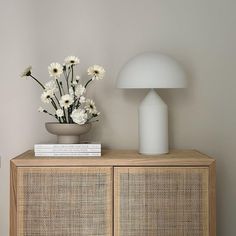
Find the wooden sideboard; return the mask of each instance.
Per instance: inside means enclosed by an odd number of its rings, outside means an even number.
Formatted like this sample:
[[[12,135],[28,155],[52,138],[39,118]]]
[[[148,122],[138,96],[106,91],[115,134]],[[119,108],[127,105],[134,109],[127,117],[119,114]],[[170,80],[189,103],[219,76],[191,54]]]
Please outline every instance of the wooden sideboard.
[[[28,151],[11,160],[10,226],[10,236],[113,236],[212,236],[216,236],[215,183],[215,160],[194,150],[176,150],[164,155],[152,156],[139,155],[136,151],[104,150],[101,157],[35,157],[33,151]]]

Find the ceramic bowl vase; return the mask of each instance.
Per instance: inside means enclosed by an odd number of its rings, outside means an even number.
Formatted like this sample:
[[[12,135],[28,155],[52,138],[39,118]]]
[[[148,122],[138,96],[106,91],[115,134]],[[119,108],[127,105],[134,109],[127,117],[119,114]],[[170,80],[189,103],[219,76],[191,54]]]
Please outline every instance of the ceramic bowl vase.
[[[74,124],[66,124],[51,122],[45,123],[45,125],[48,132],[52,134],[57,135],[57,143],[60,144],[75,144],[80,142],[80,135],[87,133],[91,128],[91,123],[86,124],[82,125]]]

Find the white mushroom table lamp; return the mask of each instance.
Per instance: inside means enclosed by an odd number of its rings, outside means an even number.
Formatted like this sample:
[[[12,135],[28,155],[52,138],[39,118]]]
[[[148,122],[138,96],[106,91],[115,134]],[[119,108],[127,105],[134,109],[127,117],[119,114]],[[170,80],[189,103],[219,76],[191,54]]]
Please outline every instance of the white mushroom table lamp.
[[[162,53],[143,53],[133,58],[126,63],[119,74],[117,82],[117,87],[127,89],[138,89],[149,88],[150,90],[141,103],[139,109],[139,153],[149,155],[168,153],[168,111],[167,106],[155,91],[155,88],[182,88],[186,87],[186,74],[176,60]]]

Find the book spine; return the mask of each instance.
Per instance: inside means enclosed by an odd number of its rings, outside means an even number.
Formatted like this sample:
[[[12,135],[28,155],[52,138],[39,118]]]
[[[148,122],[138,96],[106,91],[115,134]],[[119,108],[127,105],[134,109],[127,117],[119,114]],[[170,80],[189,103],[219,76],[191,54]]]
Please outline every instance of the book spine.
[[[56,156],[61,157],[59,156],[65,157],[63,156],[80,157],[95,156],[101,156],[101,153],[35,153],[36,158],[38,156],[47,156],[45,157],[49,156],[51,157]]]
[[[101,148],[101,144],[35,144],[34,147],[35,149],[52,148],[66,148],[70,149],[71,148]]]
[[[39,148],[35,148],[34,152],[43,152],[41,153],[48,152],[46,153],[51,152],[72,152],[70,153],[79,152],[101,152],[101,149],[99,148],[71,148],[73,149],[65,148],[45,148],[41,149]]]

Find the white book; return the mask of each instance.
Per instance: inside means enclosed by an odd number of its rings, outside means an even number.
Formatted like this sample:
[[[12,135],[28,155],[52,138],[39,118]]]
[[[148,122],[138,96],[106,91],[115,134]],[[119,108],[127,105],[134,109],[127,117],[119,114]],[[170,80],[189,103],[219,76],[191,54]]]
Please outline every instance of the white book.
[[[41,153],[48,152],[46,153],[51,152],[62,152],[60,153],[68,152],[75,153],[82,152],[80,153],[96,152],[94,153],[98,152],[101,152],[101,148],[80,148],[76,149],[72,148],[71,149],[67,148],[66,149],[54,148],[47,148],[41,149],[35,148],[34,151],[37,152]]]
[[[101,144],[35,144],[34,147],[34,151],[37,152],[46,152],[48,153],[53,152],[51,153],[58,152],[62,153],[67,152],[72,152],[70,153],[78,152],[82,152],[86,153],[91,152],[101,152]]]
[[[89,148],[101,148],[101,144],[89,143],[91,144],[87,143],[84,143],[86,144],[35,144],[34,147],[36,149],[54,148],[67,149],[72,149]]]
[[[36,158],[37,157],[44,156],[48,157],[46,156],[50,157],[48,156],[53,157],[53,156],[58,157],[71,157],[69,156],[74,157],[87,157],[91,156],[92,157],[97,157],[95,156],[100,157],[101,155],[101,153],[35,153]]]

